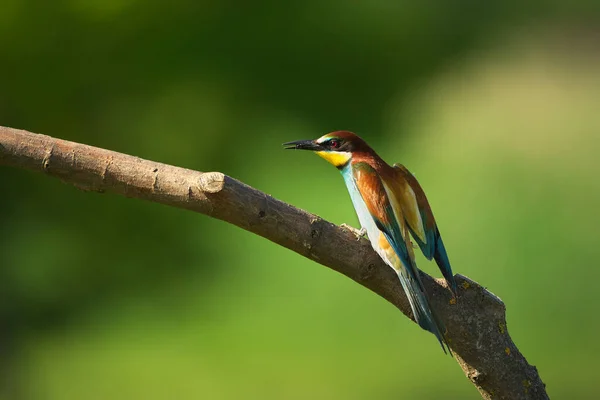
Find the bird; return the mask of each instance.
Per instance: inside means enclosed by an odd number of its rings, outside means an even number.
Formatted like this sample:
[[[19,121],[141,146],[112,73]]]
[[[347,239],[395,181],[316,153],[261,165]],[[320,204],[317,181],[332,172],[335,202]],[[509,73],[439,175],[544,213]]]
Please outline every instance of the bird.
[[[411,236],[428,260],[435,260],[443,275],[455,299],[457,294],[457,285],[453,275],[449,259],[431,208],[422,188],[413,174],[404,166],[400,164],[389,165],[359,136],[349,131],[336,131],[324,135],[317,139],[293,141],[282,144],[285,149],[311,150],[334,166],[341,172],[362,229],[353,231],[359,239],[366,234],[375,252],[396,272],[402,287],[407,296],[414,318],[421,328],[434,334],[446,354],[446,349],[453,355],[445,336],[446,330],[429,303],[415,260]]]

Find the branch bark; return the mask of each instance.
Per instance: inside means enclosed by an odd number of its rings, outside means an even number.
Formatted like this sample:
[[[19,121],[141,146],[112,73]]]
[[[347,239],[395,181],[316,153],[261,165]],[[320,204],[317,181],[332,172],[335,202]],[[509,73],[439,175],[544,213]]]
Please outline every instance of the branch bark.
[[[375,254],[367,240],[357,241],[352,233],[321,218],[276,199],[220,172],[200,172],[138,158],[133,156],[6,127],[0,127],[0,164],[42,172],[87,191],[114,193],[195,211],[230,223],[261,236],[343,274],[386,299],[412,320],[412,313],[395,273]],[[503,302],[479,284],[461,275],[456,275],[459,288],[458,302],[453,302],[443,280],[437,280],[422,272],[423,282],[434,307],[448,330],[448,341],[460,366],[485,399],[548,399],[545,387],[535,367],[529,364],[512,340],[508,332]]]

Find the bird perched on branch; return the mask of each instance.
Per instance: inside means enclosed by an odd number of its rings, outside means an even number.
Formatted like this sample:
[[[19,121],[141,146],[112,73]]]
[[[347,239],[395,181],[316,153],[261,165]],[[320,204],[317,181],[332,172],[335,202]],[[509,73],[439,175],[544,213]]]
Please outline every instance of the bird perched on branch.
[[[415,262],[411,234],[427,259],[435,259],[453,294],[456,295],[457,287],[443,242],[427,199],[421,187],[414,176],[403,165],[395,164],[392,168],[370,148],[367,143],[354,133],[346,131],[337,131],[325,135],[315,140],[306,140],[284,143],[285,149],[312,150],[340,170],[349,192],[362,229],[355,232],[359,238],[366,233],[373,248],[386,263],[396,271],[410,304],[416,322],[423,328],[436,336],[445,352],[448,346],[445,336],[445,330],[430,305]]]

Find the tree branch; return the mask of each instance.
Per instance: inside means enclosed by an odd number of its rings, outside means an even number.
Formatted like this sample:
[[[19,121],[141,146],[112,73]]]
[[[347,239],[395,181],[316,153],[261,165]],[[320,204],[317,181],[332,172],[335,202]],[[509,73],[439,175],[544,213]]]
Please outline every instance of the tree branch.
[[[353,234],[314,215],[280,201],[219,172],[204,173],[142,159],[124,154],[15,129],[0,127],[0,164],[42,172],[87,191],[109,192],[191,210],[231,223],[263,237],[343,274],[388,300],[407,316],[412,317],[409,305],[395,274],[375,253],[367,240],[357,241]],[[459,292],[458,302],[453,302],[443,280],[437,280],[422,272],[423,282],[434,307],[448,330],[448,341],[463,371],[480,392],[484,399],[548,399],[545,387],[535,367],[530,365],[510,338],[505,317],[505,307],[502,301],[477,283],[458,274]]]

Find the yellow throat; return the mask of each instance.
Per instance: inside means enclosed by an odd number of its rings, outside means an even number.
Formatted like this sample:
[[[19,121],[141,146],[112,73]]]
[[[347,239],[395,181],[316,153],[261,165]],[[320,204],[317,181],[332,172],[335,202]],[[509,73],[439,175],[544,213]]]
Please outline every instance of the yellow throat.
[[[340,167],[347,163],[351,156],[351,152],[345,152],[323,151],[314,152],[336,167]]]

